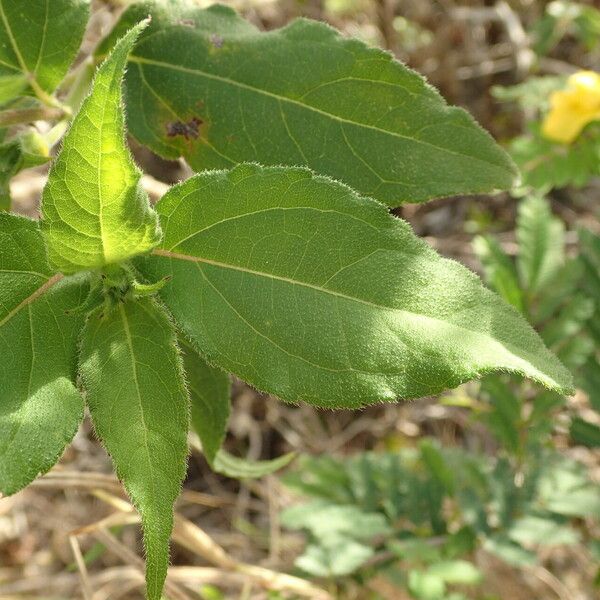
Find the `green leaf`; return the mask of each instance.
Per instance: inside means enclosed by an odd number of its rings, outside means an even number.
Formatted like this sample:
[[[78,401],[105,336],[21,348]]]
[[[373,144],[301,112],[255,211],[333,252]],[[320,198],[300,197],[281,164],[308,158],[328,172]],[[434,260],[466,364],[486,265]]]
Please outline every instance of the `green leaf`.
[[[188,400],[183,377],[182,363],[177,349],[174,329],[165,310],[150,298],[121,304],[101,318],[96,311],[89,317],[83,335],[80,363],[80,371],[95,429],[113,459],[117,473],[142,518],[147,560],[146,580],[149,600],[160,600],[168,564],[168,544],[173,522],[173,503],[179,494],[186,468],[188,417]]]
[[[367,542],[377,536],[389,533],[389,524],[382,514],[365,512],[355,505],[338,505],[318,500],[309,503],[290,507],[283,511],[281,515],[281,521],[284,526],[291,529],[306,529],[316,538],[324,541],[337,539],[341,536]]]
[[[66,311],[80,302],[88,287],[81,278],[66,280],[52,273],[47,264],[42,237],[35,222],[5,213],[0,216],[0,493],[11,494],[23,488],[39,474],[48,471],[56,462],[75,434],[83,416],[83,400],[74,385],[76,367],[77,339],[83,323],[83,317],[67,315]]]
[[[0,145],[0,210],[4,210],[9,211],[11,207],[10,188],[10,179],[23,169],[40,165],[51,160],[47,154],[49,148],[35,147],[29,143],[36,138],[34,131],[27,131],[18,138]]]
[[[408,589],[413,596],[418,600],[443,600],[446,591],[446,587],[443,579],[432,573],[427,570],[422,571],[416,570],[410,570],[408,574]]]
[[[581,187],[587,184],[591,179],[600,175],[600,137],[596,126],[590,125],[583,134],[572,144],[568,146],[545,139],[539,131],[539,126],[534,128],[531,134],[517,137],[512,142],[510,148],[510,154],[519,167],[522,175],[522,184],[525,189],[530,188],[537,190],[541,193],[545,193],[553,188],[569,186]]]
[[[473,242],[473,248],[482,264],[485,275],[485,279],[492,289],[498,293],[505,301],[511,304],[520,312],[524,312],[524,308],[523,295],[519,285],[516,269],[514,264],[510,258],[504,251],[498,242],[492,236],[477,236]]]
[[[295,566],[307,573],[319,577],[340,577],[351,574],[359,568],[374,555],[374,550],[370,547],[353,540],[345,539],[339,539],[329,544],[309,544],[303,554],[295,562]]]
[[[498,557],[507,563],[516,567],[531,566],[537,564],[537,558],[536,554],[522,547],[509,539],[504,535],[498,535],[484,539],[483,547],[486,551]]]
[[[356,406],[436,393],[492,371],[508,371],[525,375],[563,393],[571,390],[571,378],[522,317],[483,286],[476,276],[459,264],[443,258],[414,236],[408,224],[391,216],[381,204],[358,196],[347,187],[299,168],[264,168],[243,164],[229,172],[203,173],[171,189],[157,205],[166,236],[154,256],[139,260],[139,267],[151,281],[170,275],[174,278],[160,293],[178,322],[208,361],[288,401],[304,401],[323,406]]]
[[[187,385],[190,396],[191,406],[191,424],[201,440],[204,454],[210,465],[214,466],[216,456],[225,437],[230,411],[230,404],[231,384],[229,375],[225,372],[210,365],[184,340],[180,340],[187,379]]]
[[[522,285],[532,295],[540,291],[549,282],[564,263],[564,225],[559,219],[553,216],[548,201],[538,196],[531,196],[520,202],[516,233],[519,246],[519,253],[517,259],[517,265]]]
[[[511,388],[497,377],[489,377],[482,383],[482,389],[488,397],[491,407],[490,412],[482,414],[482,420],[486,423],[493,434],[506,449],[513,454],[519,453],[522,442],[520,437],[521,427],[521,404],[518,397],[512,392]]]
[[[13,75],[0,75],[0,106],[12,100],[20,95],[24,91],[27,86],[27,80],[25,75],[19,74]]]
[[[429,567],[428,572],[433,575],[442,579],[445,583],[452,584],[474,585],[480,582],[482,578],[481,572],[470,562],[463,560],[447,560],[438,562]]]
[[[19,163],[21,158],[21,154],[18,142],[11,142],[0,145],[0,211],[10,211],[11,207],[10,186],[10,181],[19,169]]]
[[[570,425],[570,435],[575,443],[592,448],[600,447],[600,427],[596,424],[575,416]]]
[[[324,23],[300,19],[279,30],[263,33],[222,5],[201,10],[186,3],[143,2],[132,6],[99,52],[105,52],[118,34],[149,13],[153,22],[130,57],[127,79],[127,102],[130,132],[141,142],[168,159],[183,156],[195,170],[230,167],[240,162],[253,161],[268,165],[304,165],[355,187],[362,193],[393,206],[457,193],[480,192],[510,188],[517,173],[509,158],[463,109],[449,107],[438,93],[419,76],[385,52],[344,37]]]
[[[106,265],[120,262],[151,249],[161,239],[156,214],[149,208],[148,197],[139,184],[141,173],[134,163],[125,142],[123,115],[121,104],[121,81],[128,53],[147,22],[138,24],[121,39],[110,56],[97,71],[91,94],[85,100],[64,140],[61,152],[53,166],[44,192],[42,210],[44,218],[42,228],[48,244],[50,260],[55,267],[65,273],[100,268]]]
[[[0,104],[20,94],[29,81],[32,88],[38,88],[47,93],[53,92],[62,80],[78,52],[89,16],[89,0],[83,0],[0,0],[0,82]]]
[[[560,520],[548,515],[541,516],[533,515],[527,515],[516,520],[508,532],[509,538],[518,544],[527,545],[555,546],[558,545],[569,545],[576,544],[579,540],[580,536],[576,530]]]
[[[221,449],[216,452],[212,466],[215,472],[219,473],[231,478],[240,479],[257,479],[276,472],[291,463],[296,455],[293,451],[271,460],[259,461],[254,461],[238,458]]]

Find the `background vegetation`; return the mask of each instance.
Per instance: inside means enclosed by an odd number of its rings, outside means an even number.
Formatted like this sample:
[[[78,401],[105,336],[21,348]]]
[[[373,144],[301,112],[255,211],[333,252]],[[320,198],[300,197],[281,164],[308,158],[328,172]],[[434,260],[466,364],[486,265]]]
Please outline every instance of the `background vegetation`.
[[[456,258],[481,273],[492,288],[523,312],[575,375],[579,390],[573,398],[563,399],[524,382],[498,376],[464,386],[436,398],[357,411],[324,412],[307,406],[287,406],[238,383],[234,384],[234,412],[226,445],[232,456],[211,471],[198,451],[193,453],[185,489],[178,505],[169,598],[233,599],[326,598],[378,600],[540,599],[589,600],[600,594],[600,490],[600,221],[600,123],[591,122],[564,144],[548,138],[547,117],[553,106],[552,93],[567,88],[571,74],[600,68],[600,13],[592,2],[405,0],[241,0],[230,3],[263,29],[277,28],[299,15],[326,20],[348,34],[388,49],[427,77],[451,103],[464,106],[509,149],[523,172],[522,186],[510,195],[445,199],[396,210],[442,254]],[[143,574],[139,528],[106,457],[87,423],[57,468],[17,496],[0,500],[0,598],[141,599]],[[135,146],[136,157],[146,173],[145,186],[158,197],[170,183],[190,175],[185,164],[166,162]],[[10,183],[14,209],[24,214],[36,214],[45,169],[26,169]],[[111,28],[126,2],[96,1],[80,62]],[[590,85],[591,117],[600,118],[600,86]],[[8,158],[0,173],[0,195],[4,176],[32,163],[14,165]],[[556,126],[564,133],[572,113]]]

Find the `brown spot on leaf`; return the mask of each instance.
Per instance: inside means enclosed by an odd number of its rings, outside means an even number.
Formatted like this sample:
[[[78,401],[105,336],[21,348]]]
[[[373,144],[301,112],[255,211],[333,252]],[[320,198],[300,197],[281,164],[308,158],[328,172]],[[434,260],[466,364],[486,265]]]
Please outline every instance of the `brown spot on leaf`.
[[[167,137],[174,137],[181,136],[188,140],[194,140],[198,138],[200,134],[200,127],[204,122],[200,119],[196,117],[187,122],[178,121],[169,123],[166,126]]]
[[[178,24],[181,25],[189,27],[195,27],[195,23],[193,19],[182,19],[178,21]]]
[[[214,47],[219,48],[223,46],[224,41],[223,37],[217,34],[211,34],[210,38],[210,42],[212,43]]]

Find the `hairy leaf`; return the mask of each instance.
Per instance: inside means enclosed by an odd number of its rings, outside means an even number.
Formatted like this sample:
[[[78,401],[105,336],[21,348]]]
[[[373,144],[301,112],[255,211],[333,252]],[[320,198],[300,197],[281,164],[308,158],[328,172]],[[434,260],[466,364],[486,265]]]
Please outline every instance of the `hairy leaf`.
[[[263,34],[226,7],[216,5],[202,11],[187,3],[143,2],[132,6],[124,15],[112,38],[150,12],[154,19],[131,56],[127,79],[127,106],[131,133],[141,142],[168,159],[183,155],[195,170],[228,167],[247,160],[269,165],[308,165],[392,206],[458,193],[478,192],[509,188],[515,177],[515,168],[507,156],[464,110],[449,107],[437,92],[419,76],[385,52],[345,38],[323,23],[300,19],[281,29]],[[113,40],[109,38],[98,52],[105,52]]]
[[[122,303],[102,318],[97,311],[89,317],[83,336],[80,370],[95,429],[111,455],[117,471],[142,518],[147,560],[146,580],[149,600],[160,600],[168,564],[168,544],[173,522],[173,504],[179,493],[186,468],[188,417],[188,399],[184,384],[181,360],[175,345],[176,341],[174,330],[164,309],[149,298],[138,301]]]
[[[64,312],[79,303],[86,291],[86,284],[81,278],[67,281],[59,275],[53,275],[47,264],[42,237],[35,222],[5,213],[0,216],[0,493],[11,494],[19,490],[53,466],[75,434],[83,415],[83,400],[74,386],[77,338],[83,323],[82,317]]]
[[[183,339],[180,343],[183,353],[183,357],[191,403],[191,424],[201,440],[204,454],[210,465],[214,465],[215,457],[225,437],[230,411],[230,404],[231,384],[229,375],[225,372],[210,365]]]
[[[482,285],[476,276],[457,263],[440,257],[413,234],[408,224],[389,215],[383,205],[357,195],[347,187],[299,168],[265,168],[243,164],[229,172],[203,173],[171,189],[157,205],[166,237],[152,256],[140,261],[140,267],[150,279],[174,276],[160,293],[178,322],[208,360],[258,387],[290,401],[305,401],[324,406],[355,406],[431,394],[491,371],[509,371],[524,375],[564,393],[571,390],[571,377],[520,315]]]
[[[97,268],[122,261],[149,250],[158,242],[160,235],[156,214],[149,208],[148,197],[139,184],[141,173],[134,163],[125,142],[123,115],[121,104],[121,83],[128,53],[146,23],[140,23],[121,39],[110,56],[97,72],[91,93],[85,100],[66,137],[60,154],[53,166],[44,192],[42,208],[44,218],[42,228],[48,243],[50,260],[56,268],[65,273]]]
[[[89,14],[89,0],[0,0],[0,89],[0,103],[19,95],[29,83],[47,93],[53,91],[60,83],[77,54],[83,37]]]

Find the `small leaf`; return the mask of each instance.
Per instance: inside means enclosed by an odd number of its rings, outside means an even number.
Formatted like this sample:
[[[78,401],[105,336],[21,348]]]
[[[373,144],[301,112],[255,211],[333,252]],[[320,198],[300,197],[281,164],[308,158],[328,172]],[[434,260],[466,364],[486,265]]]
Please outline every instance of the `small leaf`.
[[[524,312],[523,296],[518,281],[516,269],[514,264],[496,240],[490,236],[477,236],[473,242],[473,248],[482,264],[485,275],[485,279],[492,289],[498,293],[505,301],[511,304],[520,312]]]
[[[227,373],[208,364],[185,340],[180,340],[182,351],[191,403],[191,424],[201,440],[204,455],[211,466],[215,467],[215,458],[225,437],[230,410],[231,381]]]
[[[570,435],[575,443],[592,448],[596,448],[600,447],[600,427],[596,424],[576,416],[571,422],[570,431]]]
[[[359,568],[374,555],[374,550],[370,547],[350,539],[339,539],[332,543],[320,545],[314,544],[309,544],[302,555],[296,559],[295,564],[298,568],[309,574],[319,577],[340,577],[351,574]]]
[[[188,399],[184,384],[182,365],[176,346],[175,332],[164,309],[149,298],[138,301],[122,303],[101,318],[96,311],[89,317],[84,331],[80,361],[80,371],[95,429],[113,459],[117,473],[142,517],[147,561],[146,580],[149,600],[160,600],[168,564],[168,546],[173,520],[173,504],[180,491],[186,468],[188,417]]]
[[[10,186],[10,179],[23,169],[41,165],[50,160],[47,154],[44,154],[45,148],[32,148],[27,144],[33,136],[33,132],[27,132],[20,137],[0,145],[0,210],[4,210],[9,211],[11,207]]]
[[[157,205],[166,235],[156,254],[138,262],[149,281],[172,275],[173,279],[160,293],[179,324],[209,361],[260,388],[293,402],[303,401],[322,406],[356,406],[432,394],[490,372],[507,371],[522,374],[562,393],[571,391],[571,377],[520,315],[483,286],[474,275],[458,263],[442,258],[413,234],[407,223],[391,216],[381,204],[358,196],[347,187],[299,168],[263,168],[244,164],[231,171],[203,173],[171,189]]]
[[[0,90],[0,104],[20,94],[30,80],[46,93],[53,92],[62,80],[78,52],[89,16],[89,0],[83,0],[0,0]]]
[[[530,545],[551,546],[576,544],[580,537],[576,529],[563,522],[564,520],[554,518],[550,515],[539,516],[537,515],[525,515],[515,521],[508,532],[509,538],[515,542],[525,546]]]
[[[35,222],[5,213],[0,216],[0,492],[11,495],[26,486],[39,474],[48,471],[56,462],[75,434],[83,417],[83,401],[74,384],[76,367],[77,339],[83,323],[83,317],[67,315],[66,311],[80,302],[89,287],[81,278],[65,280],[59,275],[53,275],[47,264],[42,236]]]
[[[141,173],[134,163],[125,142],[121,90],[122,77],[128,53],[140,32],[148,24],[144,21],[131,30],[119,41],[110,57],[102,64],[96,75],[91,93],[84,101],[65,138],[61,152],[53,166],[44,193],[42,207],[43,216],[42,229],[46,237],[51,263],[59,270],[66,273],[98,268],[122,261],[151,249],[161,239],[156,214],[150,209],[147,195],[140,186]]]
[[[450,107],[422,77],[379,49],[371,48],[356,39],[347,39],[325,24],[301,18],[278,30],[263,33],[222,5],[205,9],[154,2],[142,2],[129,7],[113,34],[98,50],[102,54],[125,29],[150,12],[153,22],[131,56],[127,77],[127,104],[131,134],[158,154],[170,158],[184,157],[194,169],[229,168],[240,162],[254,161],[267,165],[304,165],[355,187],[362,193],[394,206],[457,193],[479,192],[510,188],[517,173],[510,159],[463,109]]]
[[[433,575],[440,578],[447,584],[453,584],[474,585],[480,582],[482,578],[481,572],[470,562],[463,560],[447,560],[438,562],[429,567],[428,572]]]
[[[548,201],[538,196],[530,196],[520,202],[516,233],[519,246],[519,252],[517,260],[517,265],[522,285],[532,295],[538,292],[549,282],[564,263],[564,225],[559,219],[553,216]]]
[[[254,461],[238,458],[221,449],[217,451],[212,465],[215,472],[237,479],[257,479],[273,473],[285,467],[295,458],[296,454],[292,452],[271,460],[259,461]]]

